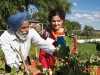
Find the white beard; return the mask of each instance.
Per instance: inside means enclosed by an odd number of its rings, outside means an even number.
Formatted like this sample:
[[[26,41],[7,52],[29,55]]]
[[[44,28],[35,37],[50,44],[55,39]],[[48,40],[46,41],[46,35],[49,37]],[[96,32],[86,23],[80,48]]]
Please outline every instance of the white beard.
[[[20,32],[18,29],[15,33],[19,39],[25,41],[28,37],[28,32]]]

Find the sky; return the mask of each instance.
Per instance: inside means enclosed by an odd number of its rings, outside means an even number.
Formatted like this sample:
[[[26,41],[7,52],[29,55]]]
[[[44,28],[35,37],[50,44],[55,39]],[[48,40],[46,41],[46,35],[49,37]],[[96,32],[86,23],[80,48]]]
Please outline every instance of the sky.
[[[81,24],[81,29],[83,30],[85,26],[86,25],[91,26],[96,30],[100,30],[100,0],[68,0],[68,1],[73,3],[73,6],[71,8],[71,14],[67,14],[66,20],[67,19],[71,21],[75,21]]]

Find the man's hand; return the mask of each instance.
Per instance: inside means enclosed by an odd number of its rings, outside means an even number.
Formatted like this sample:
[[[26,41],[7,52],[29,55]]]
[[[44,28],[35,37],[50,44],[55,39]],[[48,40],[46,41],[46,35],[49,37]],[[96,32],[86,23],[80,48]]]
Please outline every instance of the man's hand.
[[[31,75],[41,75],[41,71],[34,67],[30,65],[27,65],[28,70],[33,74]]]
[[[60,58],[59,57],[59,51],[57,50],[55,50],[53,54],[53,56]]]

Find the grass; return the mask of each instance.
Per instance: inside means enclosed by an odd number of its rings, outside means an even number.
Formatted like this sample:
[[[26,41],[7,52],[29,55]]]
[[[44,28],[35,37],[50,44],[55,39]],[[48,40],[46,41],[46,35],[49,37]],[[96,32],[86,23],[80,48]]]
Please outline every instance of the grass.
[[[96,50],[96,46],[97,42],[94,42],[90,43],[83,43],[79,44],[78,42],[77,47],[77,51],[82,54],[79,55],[79,56],[81,59],[79,60],[82,60],[90,58],[92,54],[99,54],[100,56],[100,52]],[[32,57],[35,57],[39,55],[39,48],[37,47],[33,44],[32,43],[29,54],[31,60],[32,59],[34,58]],[[2,50],[0,50],[0,58],[4,58],[5,58]],[[3,60],[5,59],[1,59]],[[99,41],[99,43],[100,43],[100,42]],[[3,64],[4,64],[4,63],[3,62]]]
[[[93,54],[97,54],[100,53],[100,52],[96,50],[96,46],[97,42],[91,42],[89,43],[78,43],[77,46],[77,51],[82,53],[83,55],[82,56],[83,58],[88,57],[89,57]],[[39,55],[39,48],[37,47],[33,44],[32,43],[30,50],[29,55],[31,59]],[[1,49],[0,51],[0,58],[4,58],[4,55]],[[99,41],[99,43],[100,43],[100,42]]]
[[[0,48],[0,59],[5,59],[5,57],[3,52]]]
[[[89,59],[94,53],[94,55],[98,55],[99,54],[100,56],[100,51],[96,50],[96,45],[98,42],[90,42],[86,43],[78,43],[77,45],[77,49],[78,53],[81,53],[80,56],[81,59]],[[29,53],[30,58],[32,58],[33,55],[36,56],[36,47],[35,49],[33,44],[31,47],[31,49]],[[39,49],[38,47],[37,54],[39,54]],[[99,43],[100,43],[100,42],[99,42]]]
[[[99,54],[100,56],[100,51],[96,50],[96,46],[97,42],[87,42],[89,43],[85,43],[77,44],[77,51],[80,53],[82,53],[81,56],[82,59],[88,59],[93,55],[98,55]]]
[[[36,59],[34,58],[39,56],[39,51],[40,49],[36,46],[33,44],[32,43],[29,54],[30,59]]]
[[[85,43],[77,44],[77,48],[78,52],[86,52],[90,54],[96,53],[97,52],[96,47],[96,42],[91,42],[93,43]]]

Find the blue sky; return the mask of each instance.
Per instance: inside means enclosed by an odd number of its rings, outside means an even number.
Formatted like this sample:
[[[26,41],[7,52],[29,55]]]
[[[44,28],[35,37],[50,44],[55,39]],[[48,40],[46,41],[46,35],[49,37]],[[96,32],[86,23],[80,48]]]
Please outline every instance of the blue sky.
[[[96,30],[100,30],[100,0],[69,0],[69,2],[72,2],[74,6],[71,7],[71,14],[68,15],[68,13],[66,19],[70,20],[71,21],[76,21],[81,24],[81,27],[82,31],[85,25],[91,26]]]

